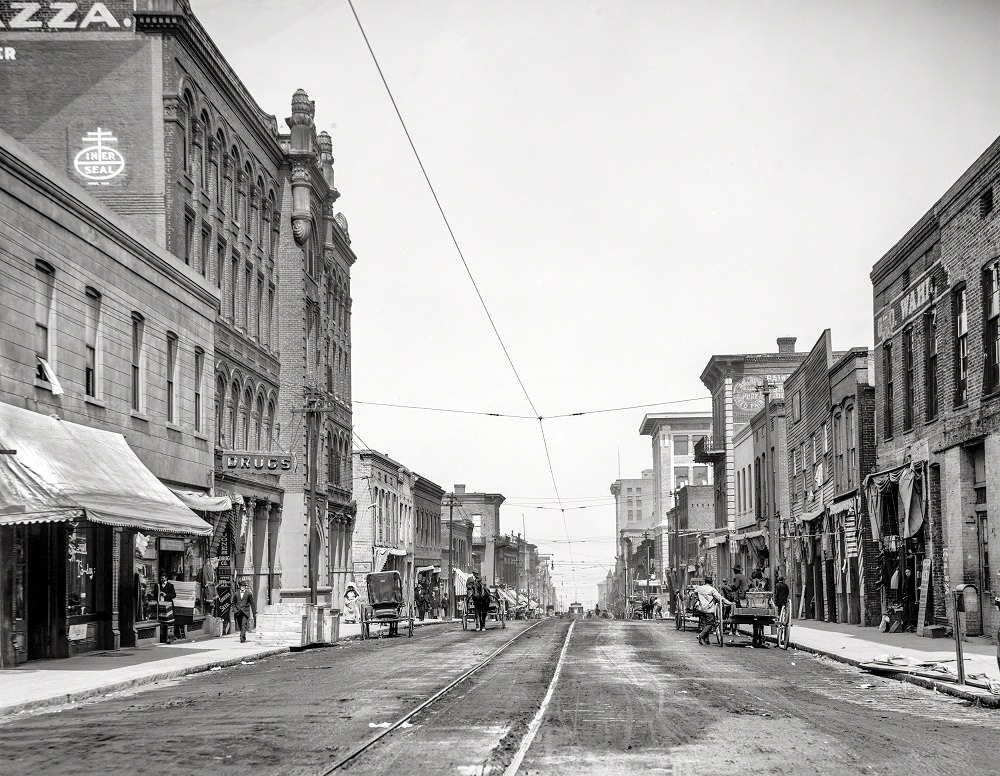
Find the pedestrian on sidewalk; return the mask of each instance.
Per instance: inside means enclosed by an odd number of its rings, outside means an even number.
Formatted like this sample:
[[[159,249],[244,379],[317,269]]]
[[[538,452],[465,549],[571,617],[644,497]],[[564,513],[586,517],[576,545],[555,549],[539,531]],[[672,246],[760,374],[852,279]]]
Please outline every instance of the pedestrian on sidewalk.
[[[176,591],[170,580],[170,572],[162,572],[157,594],[157,618],[160,624],[161,633],[160,642],[173,643],[176,639],[177,627],[173,602],[176,597]]]
[[[234,600],[233,604],[235,616],[240,633],[240,639],[241,643],[246,642],[246,635],[251,616],[255,619],[256,615],[255,601],[253,595],[250,591],[246,580],[239,581],[239,591]]]

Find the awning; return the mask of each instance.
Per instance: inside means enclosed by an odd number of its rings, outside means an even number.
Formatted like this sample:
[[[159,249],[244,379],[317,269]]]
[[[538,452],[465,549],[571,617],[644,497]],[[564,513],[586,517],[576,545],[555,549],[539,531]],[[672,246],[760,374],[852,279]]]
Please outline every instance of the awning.
[[[824,515],[826,511],[825,505],[823,507],[809,512],[800,514],[797,518],[798,522],[802,523],[806,522],[810,522]]]
[[[877,542],[881,538],[883,511],[883,504],[887,496],[896,521],[904,538],[913,537],[922,526],[924,518],[921,472],[909,466],[872,474],[866,477],[864,482],[873,536]],[[894,484],[896,493],[892,493]]]
[[[855,508],[855,499],[853,495],[843,499],[834,503],[829,506],[829,512],[831,516],[839,515],[844,512],[847,512]]]
[[[433,573],[441,573],[441,566],[427,565],[429,566],[422,566],[415,569],[415,573],[419,575],[420,574],[429,571]]]
[[[210,496],[204,493],[187,490],[180,490],[171,488],[170,490],[187,506],[193,510],[212,512],[221,512],[230,510],[232,507],[232,500],[227,496]]]
[[[0,403],[0,448],[16,450],[16,454],[0,455],[0,524],[75,520],[82,516],[93,522],[119,527],[136,528],[144,532],[206,536],[211,534],[212,527],[188,508],[144,466],[120,434],[96,429]]]
[[[498,591],[511,605],[516,606],[518,605],[517,597],[508,590],[499,587]]]
[[[395,548],[385,547],[376,547],[375,549],[378,551],[384,552],[389,555],[398,556],[402,557],[407,555],[406,550],[399,549]]]

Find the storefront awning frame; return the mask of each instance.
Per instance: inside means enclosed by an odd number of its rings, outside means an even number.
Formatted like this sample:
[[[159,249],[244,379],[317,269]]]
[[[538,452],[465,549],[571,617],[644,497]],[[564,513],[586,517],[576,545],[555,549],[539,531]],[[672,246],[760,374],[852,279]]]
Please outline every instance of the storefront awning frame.
[[[61,420],[56,416],[41,414],[0,402],[0,448],[17,451],[0,457],[0,524],[85,520],[120,528],[134,528],[145,533],[203,536],[211,535],[212,527],[191,510],[147,469],[128,444],[123,435]]]

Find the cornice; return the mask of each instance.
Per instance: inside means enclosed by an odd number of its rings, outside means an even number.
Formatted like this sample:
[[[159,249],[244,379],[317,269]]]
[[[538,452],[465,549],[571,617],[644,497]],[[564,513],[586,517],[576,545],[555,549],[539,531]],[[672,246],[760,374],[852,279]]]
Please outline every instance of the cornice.
[[[238,98],[231,103],[245,125],[256,137],[261,147],[271,155],[272,161],[277,167],[283,161],[283,153],[278,140],[277,121],[274,116],[263,111],[224,56],[214,43],[184,0],[137,0],[134,14],[135,30],[164,35],[173,35],[184,44],[188,51],[212,81],[221,94],[230,94]]]

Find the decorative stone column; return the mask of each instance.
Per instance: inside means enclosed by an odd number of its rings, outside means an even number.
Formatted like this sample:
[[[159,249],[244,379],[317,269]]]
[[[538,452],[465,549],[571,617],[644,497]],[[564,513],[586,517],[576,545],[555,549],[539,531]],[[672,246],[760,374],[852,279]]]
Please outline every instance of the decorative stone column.
[[[268,547],[269,571],[272,588],[272,602],[276,602],[280,596],[281,580],[281,567],[278,552],[278,545],[282,515],[282,506],[269,504],[268,519]]]

